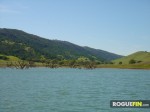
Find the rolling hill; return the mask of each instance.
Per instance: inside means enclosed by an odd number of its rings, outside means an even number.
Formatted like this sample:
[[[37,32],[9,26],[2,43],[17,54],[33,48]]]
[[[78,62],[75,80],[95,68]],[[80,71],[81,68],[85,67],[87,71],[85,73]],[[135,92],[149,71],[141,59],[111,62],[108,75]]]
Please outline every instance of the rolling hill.
[[[105,51],[88,47],[84,47],[65,41],[55,40],[51,40],[47,39],[31,34],[25,32],[20,30],[14,29],[12,29],[0,28],[0,54],[15,56],[21,59],[26,60],[32,60],[39,61],[43,59],[68,59],[66,60],[72,59],[76,59],[80,57],[85,57],[90,59],[91,60],[95,59],[101,61],[109,61],[120,58],[123,56],[119,55]]]
[[[132,54],[119,59],[117,59],[113,61],[115,64],[120,64],[118,63],[125,64],[130,64],[128,63],[132,60],[134,64],[150,64],[150,52],[144,51],[139,51],[137,52]]]

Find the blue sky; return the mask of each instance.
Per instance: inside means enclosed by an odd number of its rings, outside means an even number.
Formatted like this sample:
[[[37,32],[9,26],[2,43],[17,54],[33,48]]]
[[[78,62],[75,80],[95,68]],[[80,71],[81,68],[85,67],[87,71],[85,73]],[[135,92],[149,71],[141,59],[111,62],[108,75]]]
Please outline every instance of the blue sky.
[[[45,38],[63,40],[71,42],[77,44],[81,46],[88,46],[93,48],[100,49],[119,54],[123,55],[127,55],[134,52],[139,51],[150,51],[150,0],[0,0],[0,28],[8,28],[24,30],[26,32],[38,35]]]

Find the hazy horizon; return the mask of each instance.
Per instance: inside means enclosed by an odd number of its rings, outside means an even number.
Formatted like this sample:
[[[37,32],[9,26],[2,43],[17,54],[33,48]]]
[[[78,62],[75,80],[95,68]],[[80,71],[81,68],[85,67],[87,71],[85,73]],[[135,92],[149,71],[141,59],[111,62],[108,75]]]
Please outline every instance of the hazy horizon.
[[[116,0],[59,0],[52,1],[54,0],[46,0],[42,1],[30,0],[21,0],[23,1],[15,0],[11,1],[7,0],[0,0],[0,28],[8,28],[22,30],[28,33],[40,36],[41,37],[49,39],[55,39],[70,42],[82,46],[87,46],[92,48],[99,49],[114,53],[121,55],[128,55],[135,52],[140,51],[146,51],[150,52],[150,31],[149,33],[150,25],[150,0],[124,0],[120,1]]]

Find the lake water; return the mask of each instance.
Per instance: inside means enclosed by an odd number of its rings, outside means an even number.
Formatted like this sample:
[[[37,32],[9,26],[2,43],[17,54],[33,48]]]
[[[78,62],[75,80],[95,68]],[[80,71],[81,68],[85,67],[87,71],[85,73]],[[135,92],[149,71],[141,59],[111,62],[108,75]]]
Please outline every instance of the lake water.
[[[90,70],[78,69],[60,68],[56,69],[42,68],[33,68],[24,70],[14,69],[8,69],[10,68],[5,69],[1,68],[0,71],[0,112],[150,112],[150,108],[110,108],[110,100],[150,100],[150,70],[139,70],[117,69],[98,69]]]

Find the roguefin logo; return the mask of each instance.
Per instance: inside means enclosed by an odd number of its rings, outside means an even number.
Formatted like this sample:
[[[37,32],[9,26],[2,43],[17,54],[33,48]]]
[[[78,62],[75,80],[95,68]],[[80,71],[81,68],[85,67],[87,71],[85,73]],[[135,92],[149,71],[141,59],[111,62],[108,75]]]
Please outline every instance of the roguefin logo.
[[[122,107],[127,108],[150,108],[150,100],[111,100],[110,103],[110,107],[120,108],[124,108]]]

